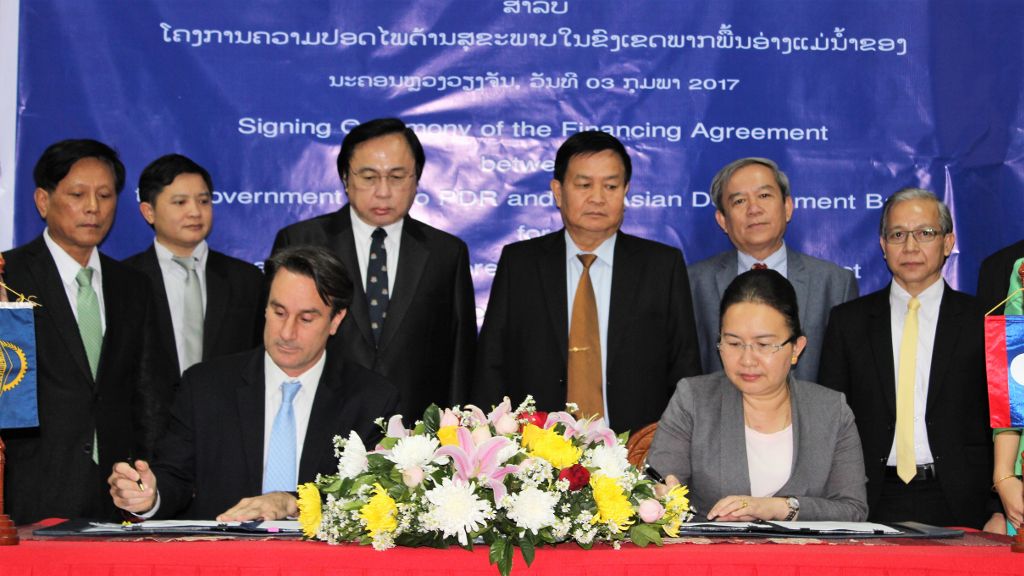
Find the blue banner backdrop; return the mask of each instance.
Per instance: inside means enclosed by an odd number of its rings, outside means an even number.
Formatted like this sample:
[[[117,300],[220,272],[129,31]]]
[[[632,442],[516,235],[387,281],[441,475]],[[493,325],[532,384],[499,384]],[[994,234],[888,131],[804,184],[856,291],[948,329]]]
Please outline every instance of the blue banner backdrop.
[[[153,235],[138,213],[133,188],[142,167],[158,156],[176,150],[208,167],[216,187],[213,247],[257,263],[268,254],[276,230],[289,223],[339,208],[346,201],[334,165],[340,141],[353,124],[379,116],[398,116],[415,126],[429,157],[412,214],[468,241],[481,313],[502,245],[561,228],[548,187],[555,150],[567,136],[593,126],[622,138],[634,158],[634,173],[624,230],[681,247],[691,264],[731,246],[715,223],[707,191],[714,172],[736,157],[765,156],[777,160],[790,177],[797,208],[786,239],[792,246],[857,271],[862,293],[881,288],[889,279],[876,239],[880,204],[904,185],[932,189],[953,209],[959,242],[945,273],[953,285],[972,292],[981,258],[1024,234],[1024,135],[1022,109],[1024,3],[1014,0],[978,2],[805,0],[776,2],[643,0],[487,1],[423,0],[401,2],[255,1],[193,1],[33,0],[21,10],[15,244],[27,242],[44,228],[31,200],[33,164],[48,143],[68,137],[95,137],[118,147],[128,168],[128,185],[104,251],[119,258],[146,248]]]

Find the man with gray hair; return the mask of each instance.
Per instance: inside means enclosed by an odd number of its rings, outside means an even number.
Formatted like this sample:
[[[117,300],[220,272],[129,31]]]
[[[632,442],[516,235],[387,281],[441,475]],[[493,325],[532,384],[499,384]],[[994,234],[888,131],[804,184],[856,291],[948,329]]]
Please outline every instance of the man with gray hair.
[[[716,208],[715,219],[737,249],[720,253],[689,268],[689,279],[692,291],[703,372],[710,373],[723,369],[716,347],[719,337],[719,303],[726,288],[738,274],[753,268],[775,269],[792,283],[797,295],[800,321],[809,342],[794,371],[797,379],[813,381],[817,378],[818,364],[827,317],[833,306],[857,297],[858,287],[853,273],[832,263],[803,254],[786,245],[783,238],[793,212],[793,202],[787,177],[771,159],[751,157],[736,160],[723,167],[712,180],[711,195]]]
[[[983,332],[984,311],[974,297],[951,289],[942,279],[942,269],[956,242],[949,210],[932,192],[908,187],[891,196],[884,205],[879,230],[879,243],[894,280],[881,290],[836,307],[830,316],[821,358],[820,383],[845,394],[855,416],[862,441],[871,521],[887,522],[913,520],[930,524],[982,527],[989,515],[989,480],[992,469],[992,444],[986,390]]]

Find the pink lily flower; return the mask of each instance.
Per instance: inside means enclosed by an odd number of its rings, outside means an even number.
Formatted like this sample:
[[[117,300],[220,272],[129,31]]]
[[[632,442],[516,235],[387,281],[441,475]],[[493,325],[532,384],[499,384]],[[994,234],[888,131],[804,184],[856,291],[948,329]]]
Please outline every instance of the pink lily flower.
[[[474,478],[486,483],[493,493],[495,506],[507,493],[503,480],[506,475],[518,471],[517,465],[501,466],[497,458],[500,451],[511,444],[510,440],[502,436],[493,437],[475,446],[470,430],[460,426],[457,430],[458,445],[443,446],[435,452],[434,457],[449,456],[455,465],[457,479],[465,483]]]

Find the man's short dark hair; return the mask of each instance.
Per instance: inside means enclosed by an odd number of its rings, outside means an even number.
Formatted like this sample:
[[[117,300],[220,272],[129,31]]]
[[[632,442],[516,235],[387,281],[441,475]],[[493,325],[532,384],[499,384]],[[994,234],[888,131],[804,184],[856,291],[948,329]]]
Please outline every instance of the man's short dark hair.
[[[425,163],[425,155],[423,147],[414,131],[398,118],[379,118],[362,123],[351,130],[344,138],[337,160],[337,167],[339,176],[343,182],[347,182],[347,177],[350,167],[350,162],[356,147],[360,144],[372,139],[392,134],[401,134],[406,139],[414,158],[417,183],[422,175]]]
[[[196,174],[202,177],[208,189],[212,194],[213,188],[212,180],[207,170],[186,156],[179,154],[167,154],[155,160],[145,167],[139,178],[138,190],[140,202],[155,203],[157,196],[181,174]]]
[[[601,131],[591,130],[576,133],[565,141],[559,148],[556,154],[554,169],[554,179],[563,184],[568,165],[572,158],[581,155],[590,155],[607,150],[611,150],[620,156],[624,166],[625,174],[625,185],[630,182],[632,170],[631,159],[623,144],[616,137]]]
[[[104,143],[90,139],[70,139],[57,142],[46,148],[34,167],[33,175],[36,187],[43,189],[50,193],[54,192],[59,184],[67,175],[75,163],[85,158],[96,158],[108,166],[113,174],[115,182],[115,193],[119,194],[123,188],[125,181],[125,168],[116,151]]]
[[[332,317],[350,306],[353,295],[353,283],[343,263],[335,255],[325,248],[316,246],[296,246],[281,250],[269,258],[265,263],[265,272],[271,283],[278,270],[282,268],[296,274],[311,278],[322,301],[330,307]]]

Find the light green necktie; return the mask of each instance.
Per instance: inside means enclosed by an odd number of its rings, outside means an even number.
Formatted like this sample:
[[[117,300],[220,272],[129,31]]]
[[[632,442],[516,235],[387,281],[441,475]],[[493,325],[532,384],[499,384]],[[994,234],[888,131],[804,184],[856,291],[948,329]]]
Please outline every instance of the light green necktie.
[[[76,281],[78,285],[77,296],[77,316],[79,331],[86,353],[92,376],[95,382],[103,340],[103,334],[97,295],[91,284],[93,269],[83,266],[76,275]],[[98,445],[96,432],[94,430],[94,440],[92,446],[92,460],[98,464]]]

